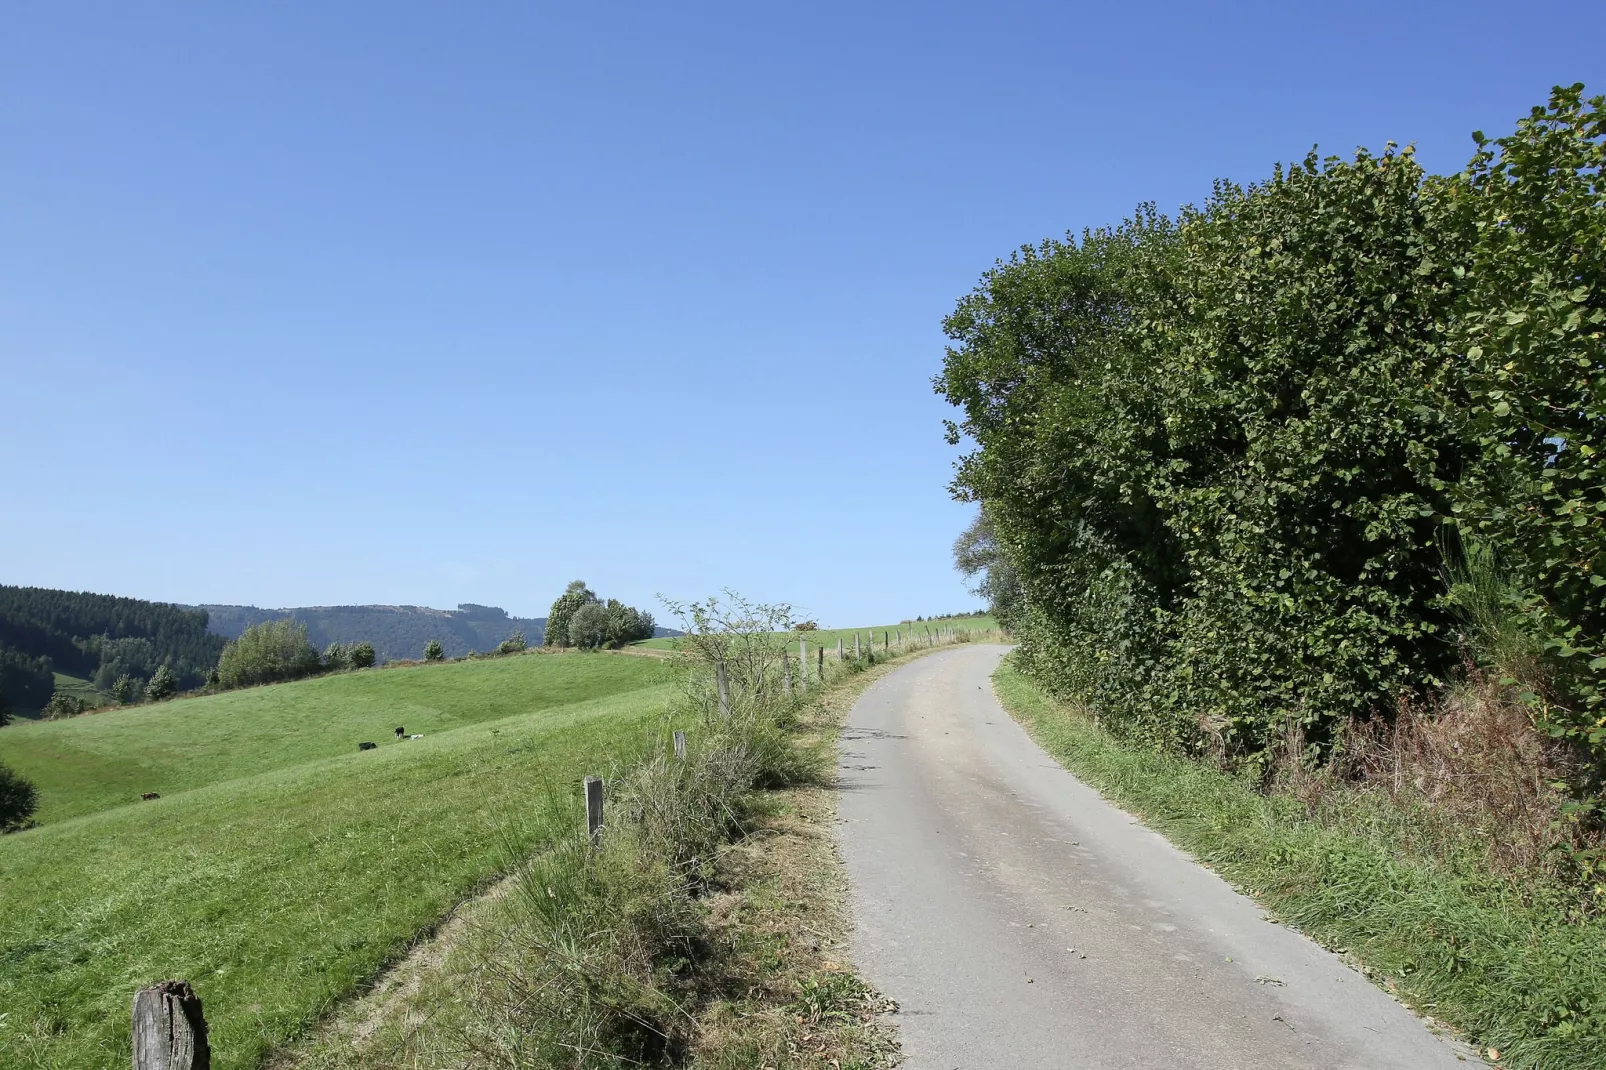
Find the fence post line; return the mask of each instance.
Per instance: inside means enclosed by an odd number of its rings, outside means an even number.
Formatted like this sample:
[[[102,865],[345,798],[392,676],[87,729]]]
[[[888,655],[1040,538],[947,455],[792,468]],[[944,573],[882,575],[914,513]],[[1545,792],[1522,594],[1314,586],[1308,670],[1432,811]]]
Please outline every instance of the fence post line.
[[[806,693],[808,688],[807,659],[806,648],[807,639],[799,638],[799,676],[801,691]]]
[[[586,776],[583,780],[588,837],[593,848],[600,846],[604,821],[604,812],[603,783],[602,778],[595,776]]]
[[[207,1029],[200,1000],[186,980],[162,982],[139,990],[133,998],[131,1032],[133,1070],[210,1070],[210,1052]]]
[[[673,746],[676,759],[683,762],[686,757],[686,735],[684,730],[675,730],[673,733]]]
[[[716,680],[718,696],[719,710],[722,717],[729,718],[731,714],[731,704],[728,678],[725,661],[721,658],[716,664]]]

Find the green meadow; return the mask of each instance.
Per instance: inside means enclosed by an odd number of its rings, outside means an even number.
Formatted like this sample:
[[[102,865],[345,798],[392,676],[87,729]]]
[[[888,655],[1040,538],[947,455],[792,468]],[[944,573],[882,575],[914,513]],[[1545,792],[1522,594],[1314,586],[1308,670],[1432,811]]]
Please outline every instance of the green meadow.
[[[839,639],[843,641],[845,652],[851,653],[856,633],[860,638],[861,644],[867,644],[873,636],[878,651],[888,638],[896,646],[900,630],[906,643],[924,637],[926,629],[952,628],[967,632],[984,632],[997,630],[998,624],[992,616],[976,617],[938,618],[926,621],[897,623],[857,629],[822,629],[806,632],[793,632],[775,633],[776,641],[786,641],[792,651],[796,652],[798,639],[807,639],[811,653],[817,646],[823,645],[833,655]],[[676,650],[681,640],[674,636],[643,641],[634,646]]]
[[[0,838],[0,1066],[74,1069],[127,1066],[129,1001],[136,988],[164,978],[188,979],[204,1001],[217,1068],[251,1068],[402,954],[459,902],[552,836],[555,806],[576,798],[578,779],[636,757],[659,729],[674,684],[661,660],[629,656],[532,654],[501,659],[367,671],[34,725],[17,724],[0,733],[0,758],[39,782],[44,794],[41,827]],[[424,739],[395,743],[397,724]],[[154,789],[162,799],[139,803],[137,793]]]

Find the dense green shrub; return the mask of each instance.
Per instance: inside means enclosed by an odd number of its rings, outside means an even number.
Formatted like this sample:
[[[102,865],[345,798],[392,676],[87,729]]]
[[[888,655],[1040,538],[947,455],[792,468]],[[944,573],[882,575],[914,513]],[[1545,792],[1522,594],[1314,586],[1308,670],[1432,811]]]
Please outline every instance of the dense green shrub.
[[[109,690],[111,697],[120,705],[127,705],[138,701],[144,690],[142,682],[126,673],[117,677]]]
[[[349,652],[346,645],[338,642],[331,642],[325,649],[322,656],[322,665],[325,670],[331,672],[343,671],[350,667]]]
[[[178,691],[178,678],[165,664],[158,667],[145,687],[144,694],[146,701],[151,702],[159,701],[172,697]]]
[[[1170,222],[1145,208],[1123,225],[1022,250],[992,270],[944,323],[953,342],[936,388],[964,412],[949,440],[973,439],[952,489],[983,507],[986,566],[1005,569],[1024,666],[1056,689],[1086,697],[1112,731],[1161,745],[1257,756],[1291,718],[1318,747],[1339,721],[1389,709],[1398,696],[1435,685],[1458,658],[1443,572],[1476,544],[1488,546],[1510,575],[1555,679],[1553,724],[1606,758],[1606,725],[1596,711],[1606,673],[1605,543],[1606,485],[1599,468],[1606,261],[1602,103],[1562,89],[1510,138],[1482,145],[1468,172],[1445,179],[1425,175],[1409,151],[1304,162],[1247,189],[1219,183],[1209,201]]]
[[[25,826],[38,806],[38,791],[32,783],[0,762],[0,833],[9,832]]]
[[[371,668],[376,663],[377,655],[375,648],[372,644],[366,641],[359,641],[347,647],[347,661],[350,668],[355,669]]]
[[[221,687],[233,688],[300,678],[317,673],[321,667],[320,657],[308,640],[305,625],[286,619],[265,622],[247,627],[240,637],[226,646],[217,665]]]
[[[593,601],[579,605],[568,621],[568,640],[566,644],[585,649],[600,648],[608,639],[610,619],[607,608],[599,602]]]
[[[444,648],[440,641],[432,639],[426,643],[423,653],[425,661],[440,661],[444,659]]]
[[[45,719],[57,719],[76,716],[86,711],[89,707],[85,701],[75,696],[65,692],[56,692],[41,710],[41,716]]]
[[[563,594],[551,605],[545,628],[544,645],[561,647],[570,645],[570,622],[581,607],[598,602],[597,596],[587,588],[583,581],[571,581]]]

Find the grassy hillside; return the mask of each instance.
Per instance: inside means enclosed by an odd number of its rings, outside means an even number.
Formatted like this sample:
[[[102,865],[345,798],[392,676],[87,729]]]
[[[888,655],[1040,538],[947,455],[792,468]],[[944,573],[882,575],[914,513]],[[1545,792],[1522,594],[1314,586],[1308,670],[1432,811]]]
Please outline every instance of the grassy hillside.
[[[0,1066],[86,1068],[127,1066],[129,998],[140,985],[171,976],[191,980],[204,999],[219,1069],[249,1067],[408,946],[456,902],[551,834],[548,798],[570,800],[580,777],[637,754],[673,688],[656,660],[602,655],[535,656],[360,673],[8,730],[0,740],[8,760],[49,784],[50,824],[0,839]],[[134,764],[170,784],[160,801],[118,806],[127,790],[105,791],[99,778]],[[383,741],[397,722],[426,738],[401,744]],[[381,749],[359,754],[356,741],[373,738]]]
[[[44,824],[138,801],[141,792],[171,793],[354,752],[362,740],[392,747],[395,726],[428,736],[462,726],[636,690],[662,680],[663,665],[650,659],[610,656],[528,654],[521,657],[361,671],[56,721],[13,725],[0,734],[0,760],[37,783],[43,797],[37,819]]]

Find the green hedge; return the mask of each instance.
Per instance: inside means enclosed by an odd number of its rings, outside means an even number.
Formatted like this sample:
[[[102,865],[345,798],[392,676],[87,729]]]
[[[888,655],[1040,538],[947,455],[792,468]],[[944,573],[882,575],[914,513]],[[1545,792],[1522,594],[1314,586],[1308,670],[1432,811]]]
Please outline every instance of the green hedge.
[[[1256,757],[1290,717],[1319,745],[1334,724],[1438,683],[1461,656],[1443,580],[1469,535],[1489,550],[1523,596],[1522,622],[1544,649],[1555,681],[1553,726],[1606,757],[1601,715],[1606,619],[1599,589],[1606,486],[1599,473],[1606,295],[1603,100],[1560,88],[1507,138],[1486,142],[1463,174],[1428,176],[1409,150],[1305,161],[1246,189],[1220,182],[1204,205],[1168,220],[1146,207],[1125,224],[1021,250],[987,274],[944,324],[953,342],[936,388],[964,412],[949,437],[974,440],[953,489],[983,506],[1025,596],[1015,621],[1025,666],[1053,687],[1091,700],[1105,726],[1131,739]]]

